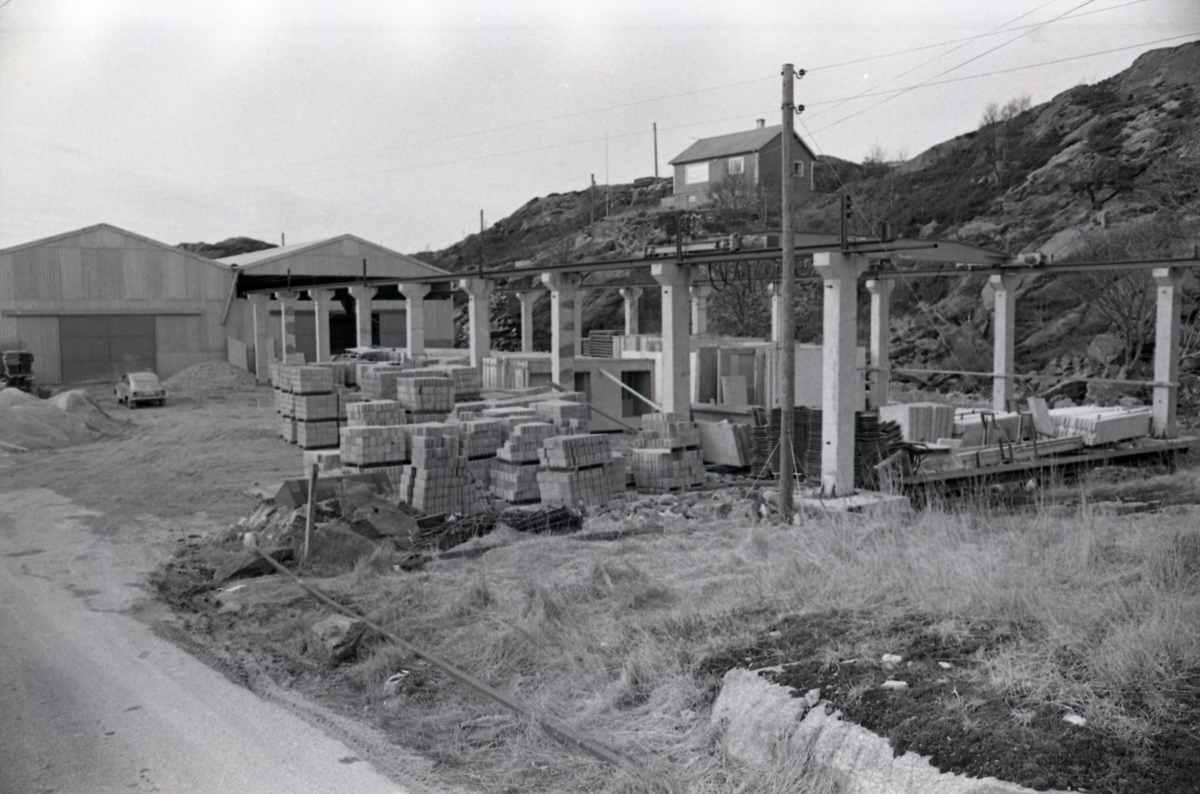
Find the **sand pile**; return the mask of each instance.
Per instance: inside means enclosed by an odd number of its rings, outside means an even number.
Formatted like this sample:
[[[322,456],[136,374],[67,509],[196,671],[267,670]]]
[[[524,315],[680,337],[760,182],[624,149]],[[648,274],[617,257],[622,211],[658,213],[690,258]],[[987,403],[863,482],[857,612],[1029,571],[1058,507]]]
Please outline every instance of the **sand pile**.
[[[65,392],[45,401],[14,388],[0,389],[0,442],[28,449],[46,449],[85,443],[120,432],[127,424],[110,416],[85,391],[76,390]]]
[[[198,364],[183,370],[164,381],[163,385],[168,389],[168,398],[171,391],[240,390],[251,390],[256,386],[255,375],[225,362],[213,361]]]

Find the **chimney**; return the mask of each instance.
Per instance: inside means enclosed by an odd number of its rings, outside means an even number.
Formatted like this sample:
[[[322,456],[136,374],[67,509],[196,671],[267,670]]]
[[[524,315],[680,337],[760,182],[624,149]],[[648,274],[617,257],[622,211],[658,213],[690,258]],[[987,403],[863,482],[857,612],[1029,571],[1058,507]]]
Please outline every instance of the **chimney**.
[[[765,119],[756,119],[756,128],[761,129],[765,129]]]

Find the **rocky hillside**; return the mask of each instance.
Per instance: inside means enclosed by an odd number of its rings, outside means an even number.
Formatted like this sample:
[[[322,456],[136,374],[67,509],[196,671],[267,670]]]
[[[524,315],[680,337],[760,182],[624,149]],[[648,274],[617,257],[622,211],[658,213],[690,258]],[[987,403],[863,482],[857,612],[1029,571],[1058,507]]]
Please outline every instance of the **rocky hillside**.
[[[856,209],[854,233],[871,234],[886,220],[904,237],[955,239],[1012,254],[1038,250],[1057,260],[1138,258],[1191,255],[1197,244],[1200,208],[1200,42],[1145,53],[1127,70],[1098,84],[1077,86],[1036,107],[1021,97],[985,109],[979,128],[936,146],[898,165],[870,160],[860,164],[825,157],[816,175],[819,194],[798,211],[798,229],[835,232],[840,192],[851,193]],[[513,261],[562,262],[637,254],[648,243],[672,240],[677,219],[659,203],[670,191],[670,180],[643,179],[631,184],[535,198],[507,218],[445,250],[418,254],[425,261],[454,270],[492,267]],[[1106,372],[1132,374],[1144,368],[1152,346],[1152,302],[1145,303],[1145,273],[1100,277],[1031,278],[1021,286],[1019,299],[1020,367],[1046,372],[1047,381]],[[985,299],[986,283],[977,279],[929,279],[900,285],[894,306],[896,352],[902,363],[926,367],[973,371],[990,369],[990,317]],[[710,324],[721,333],[766,334],[768,268],[744,265],[714,274]],[[694,218],[688,232],[693,236],[778,227],[778,218],[761,209],[729,207]],[[631,274],[613,274],[589,293],[584,329],[620,327],[616,283],[627,283]],[[796,326],[798,339],[819,337],[818,292],[804,289]],[[516,302],[499,299],[495,320],[513,336]],[[647,331],[657,329],[655,290],[647,290],[642,323]],[[972,388],[970,378],[934,378],[927,385]],[[499,333],[498,346],[512,342]]]

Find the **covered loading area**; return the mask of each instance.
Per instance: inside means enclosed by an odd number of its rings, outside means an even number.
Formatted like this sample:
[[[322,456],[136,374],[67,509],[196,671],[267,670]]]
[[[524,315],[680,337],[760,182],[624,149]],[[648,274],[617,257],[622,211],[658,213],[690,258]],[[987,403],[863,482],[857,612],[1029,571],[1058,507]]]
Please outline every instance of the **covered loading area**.
[[[302,356],[305,361],[323,361],[349,348],[374,346],[406,348],[451,348],[454,341],[453,308],[449,286],[453,274],[349,234],[333,238],[239,255],[217,260],[233,274],[228,313],[237,317],[227,324],[241,331],[236,337],[231,334],[230,359],[254,371],[261,382],[268,378],[269,362]]]

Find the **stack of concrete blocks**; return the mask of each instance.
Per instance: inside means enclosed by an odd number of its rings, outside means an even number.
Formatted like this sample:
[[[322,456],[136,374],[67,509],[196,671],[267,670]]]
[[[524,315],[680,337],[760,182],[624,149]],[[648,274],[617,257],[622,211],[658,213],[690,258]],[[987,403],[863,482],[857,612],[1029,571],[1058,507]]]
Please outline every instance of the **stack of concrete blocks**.
[[[363,364],[358,364],[357,379],[360,390],[365,398],[371,400],[396,400],[396,381],[403,370],[389,364]]]
[[[1081,436],[1086,447],[1100,446],[1141,437],[1148,437],[1151,433],[1151,407],[1141,407],[1129,409],[1122,407],[1075,406],[1049,410],[1057,438]]]
[[[543,466],[536,474],[541,501],[548,504],[559,504],[575,509],[608,503],[612,498],[612,452],[608,437],[599,435],[578,434],[547,437],[538,453]]]
[[[479,369],[468,365],[449,365],[441,368],[454,382],[456,402],[472,402],[478,400],[482,391],[482,377]]]
[[[491,475],[491,486],[493,494],[512,504],[535,502],[541,499],[537,477],[540,461],[539,452],[545,440],[555,435],[555,427],[549,423],[525,421],[517,424],[510,430],[508,438],[496,453],[496,458]]]
[[[282,417],[281,432],[289,442],[298,444],[305,449],[338,447],[337,401],[333,391],[333,373],[327,367],[279,365],[275,373],[279,389],[277,396]]]
[[[551,423],[560,428],[586,433],[589,416],[589,406],[585,403],[569,399],[560,398],[535,402],[530,406],[543,420]]]
[[[348,425],[343,429],[340,450],[340,462],[345,469],[355,472],[370,470],[380,471],[388,478],[394,488],[398,488],[402,473],[402,464],[408,460],[408,449],[403,423],[405,413],[397,401],[365,401],[347,405]]]
[[[1012,412],[994,412],[982,409],[959,408],[955,410],[952,437],[960,440],[963,448],[994,445],[999,441],[1015,443],[1021,440],[1022,425],[1020,415]]]
[[[311,471],[312,466],[316,465],[320,474],[329,474],[341,470],[342,466],[341,461],[340,448],[330,450],[305,450],[304,455],[304,470],[305,474]]]
[[[409,439],[411,464],[404,467],[399,489],[400,499],[429,515],[448,513],[466,515],[476,512],[475,492],[469,480],[467,461],[460,438],[454,434],[454,428],[448,424],[431,422],[404,426]]]
[[[704,484],[705,473],[699,442],[699,430],[684,414],[660,413],[642,415],[643,429],[639,433],[636,447],[631,450],[631,461],[635,484],[638,489],[653,491],[681,490]]]
[[[896,422],[900,427],[904,440],[914,442],[936,442],[940,439],[953,438],[955,412],[953,406],[930,402],[919,403],[892,404],[879,407],[879,418],[881,422],[890,421]]]
[[[485,491],[490,490],[491,474],[497,451],[504,441],[504,425],[500,420],[480,418],[454,422],[463,445],[472,479]]]
[[[395,382],[396,398],[406,410],[408,423],[415,424],[445,421],[453,410],[455,402],[455,393],[453,380],[444,376],[429,376],[422,374],[424,370],[407,370]]]
[[[348,387],[344,386],[337,386],[335,383],[335,393],[338,403],[338,419],[343,423],[348,422],[348,410],[347,406],[352,403],[356,403],[363,402],[366,398],[358,391],[352,390]]]

